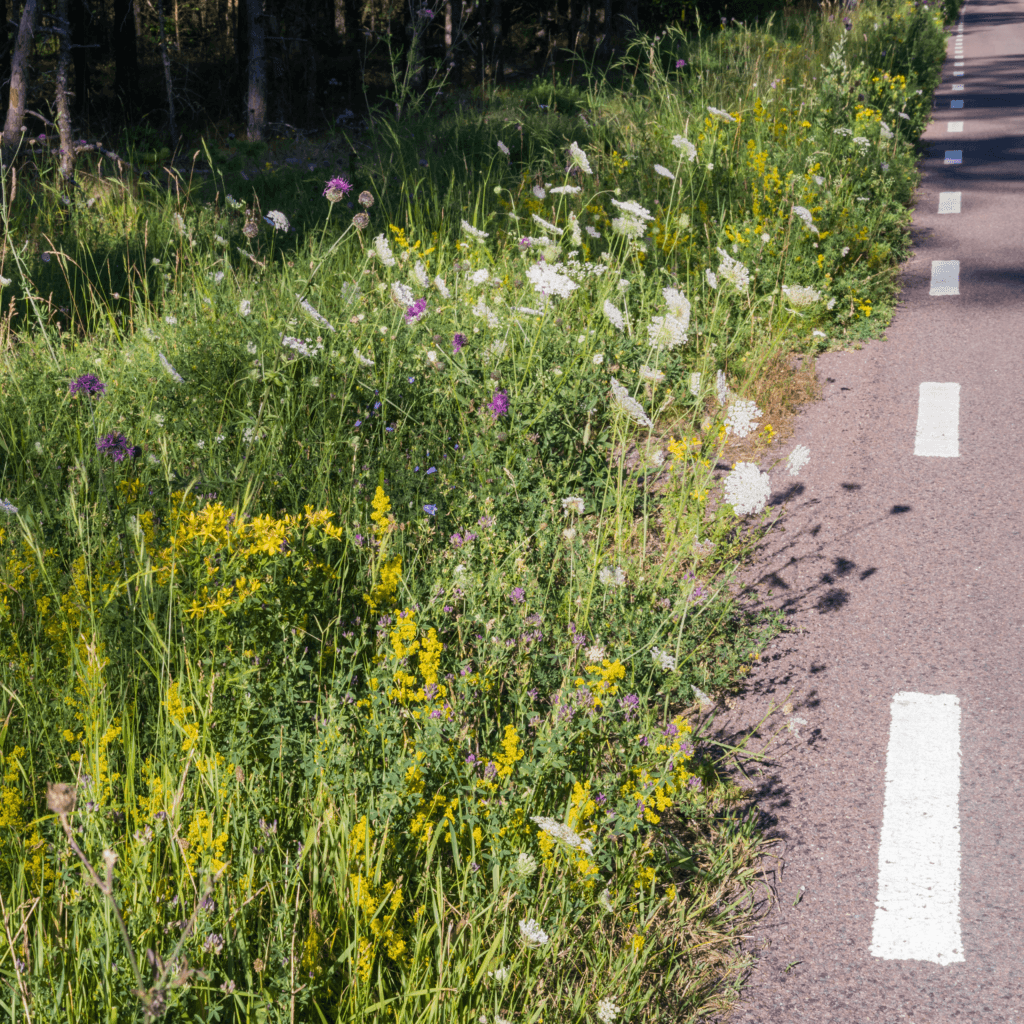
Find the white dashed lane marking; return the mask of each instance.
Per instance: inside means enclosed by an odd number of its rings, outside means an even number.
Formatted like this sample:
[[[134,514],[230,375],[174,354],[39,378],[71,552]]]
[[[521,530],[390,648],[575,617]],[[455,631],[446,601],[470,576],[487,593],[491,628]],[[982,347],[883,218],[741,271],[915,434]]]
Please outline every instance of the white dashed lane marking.
[[[963,71],[954,71],[953,74],[954,77],[963,77],[964,73]]]
[[[958,165],[962,164],[962,151],[945,151],[944,164],[947,165]]]
[[[959,261],[932,261],[932,268],[930,290],[930,296],[959,295],[959,273],[960,265]]]
[[[964,86],[962,83],[952,84],[951,89],[953,91],[964,91]]]
[[[960,780],[960,708],[957,696],[900,692],[894,696],[891,707],[891,726],[885,777],[885,797],[879,853],[879,883],[870,954],[883,959],[920,960],[943,965],[964,961],[960,922],[960,830],[958,801]]]
[[[956,192],[943,192],[939,194],[938,214],[959,214],[961,211],[961,205],[962,193],[958,191]]]
[[[923,382],[919,388],[919,405],[914,454],[925,457],[959,457],[959,397],[960,385],[956,383]]]
[[[963,133],[964,122],[960,121],[951,121],[947,123],[947,128],[949,133]]]

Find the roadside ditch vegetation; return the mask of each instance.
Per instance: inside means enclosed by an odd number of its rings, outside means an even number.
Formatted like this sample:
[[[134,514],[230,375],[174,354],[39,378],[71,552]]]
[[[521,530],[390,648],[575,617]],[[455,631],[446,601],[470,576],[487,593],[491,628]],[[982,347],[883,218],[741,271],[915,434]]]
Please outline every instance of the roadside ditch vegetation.
[[[874,3],[775,17],[770,26],[640,39],[610,72],[574,85],[537,81],[480,99],[436,96],[399,117],[375,115],[327,143],[351,162],[330,166],[309,149],[253,152],[202,145],[174,189],[81,173],[76,194],[62,197],[44,162],[5,179],[0,404],[0,756],[0,967],[2,1020],[346,1022],[696,1021],[728,1008],[749,964],[738,943],[766,892],[757,868],[766,844],[731,756],[705,739],[714,702],[736,692],[781,619],[740,609],[729,582],[785,508],[768,500],[813,470],[817,453],[799,448],[772,467],[759,462],[813,386],[792,360],[879,335],[894,304],[916,179],[915,154],[944,52],[943,12],[929,4]]]

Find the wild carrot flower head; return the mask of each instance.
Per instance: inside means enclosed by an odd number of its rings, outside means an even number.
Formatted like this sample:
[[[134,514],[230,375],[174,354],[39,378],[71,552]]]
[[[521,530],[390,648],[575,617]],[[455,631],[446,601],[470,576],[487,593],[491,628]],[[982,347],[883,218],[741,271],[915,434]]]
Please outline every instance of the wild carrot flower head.
[[[83,394],[88,396],[103,395],[105,392],[105,385],[95,374],[85,374],[80,376],[69,384],[69,395],[76,395]]]
[[[342,177],[334,177],[327,182],[322,195],[329,200],[332,204],[342,199],[352,188],[352,184]]]

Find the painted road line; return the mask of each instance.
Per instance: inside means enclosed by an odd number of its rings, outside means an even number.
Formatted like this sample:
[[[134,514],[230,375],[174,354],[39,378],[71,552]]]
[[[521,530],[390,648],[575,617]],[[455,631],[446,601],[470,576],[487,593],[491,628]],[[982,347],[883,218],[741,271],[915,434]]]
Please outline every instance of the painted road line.
[[[958,165],[962,164],[962,151],[945,151],[944,164],[947,165]]]
[[[951,121],[947,123],[947,129],[949,133],[963,133],[964,122],[960,121]]]
[[[958,83],[951,86],[952,91],[964,91],[964,86],[962,83]]]
[[[950,109],[962,109],[964,106],[964,102],[961,98],[960,100],[951,100],[950,105]]]
[[[955,192],[941,192],[939,196],[938,211],[939,214],[959,214],[961,211],[961,202],[962,194],[959,190]]]
[[[954,71],[953,74],[954,77],[963,77],[964,73],[963,71]]]
[[[932,261],[932,268],[930,290],[930,296],[959,295],[959,261]]]
[[[899,692],[893,697],[885,782],[885,797],[879,853],[879,884],[870,954],[888,960],[921,960],[943,965],[964,961],[960,922],[960,829],[958,807],[960,780],[960,708],[957,696]]]
[[[959,457],[959,397],[960,385],[956,383],[940,383],[927,382],[919,385],[919,407],[914,452],[915,456],[951,458]]]

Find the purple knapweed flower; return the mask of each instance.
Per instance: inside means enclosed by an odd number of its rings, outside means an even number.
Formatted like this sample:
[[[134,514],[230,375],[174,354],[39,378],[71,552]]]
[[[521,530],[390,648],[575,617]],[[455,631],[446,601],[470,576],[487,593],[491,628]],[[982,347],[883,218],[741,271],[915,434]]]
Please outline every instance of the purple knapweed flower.
[[[513,603],[520,604],[525,600],[525,590],[520,587],[515,587],[511,592],[510,597]]]
[[[69,394],[72,395],[84,394],[90,396],[101,395],[105,394],[105,385],[95,374],[85,374],[80,376],[69,384]]]
[[[683,69],[687,63],[685,59],[678,59],[675,64],[676,69],[679,70]]]
[[[111,433],[99,439],[96,444],[96,450],[101,454],[108,455],[114,462],[121,462],[127,457],[137,457],[142,450],[129,445],[127,439],[123,433]]]
[[[322,195],[329,200],[332,204],[341,200],[353,188],[352,184],[342,177],[334,177],[327,182]]]
[[[491,401],[487,407],[492,413],[492,419],[496,420],[508,413],[509,407],[508,395],[506,391],[502,390],[496,390]]]
[[[408,307],[404,315],[405,322],[410,325],[418,322],[426,315],[427,309],[427,302],[425,298],[420,298]]]
[[[462,333],[456,332],[453,337],[452,342],[453,354],[457,354],[464,346],[467,340],[466,335]]]

